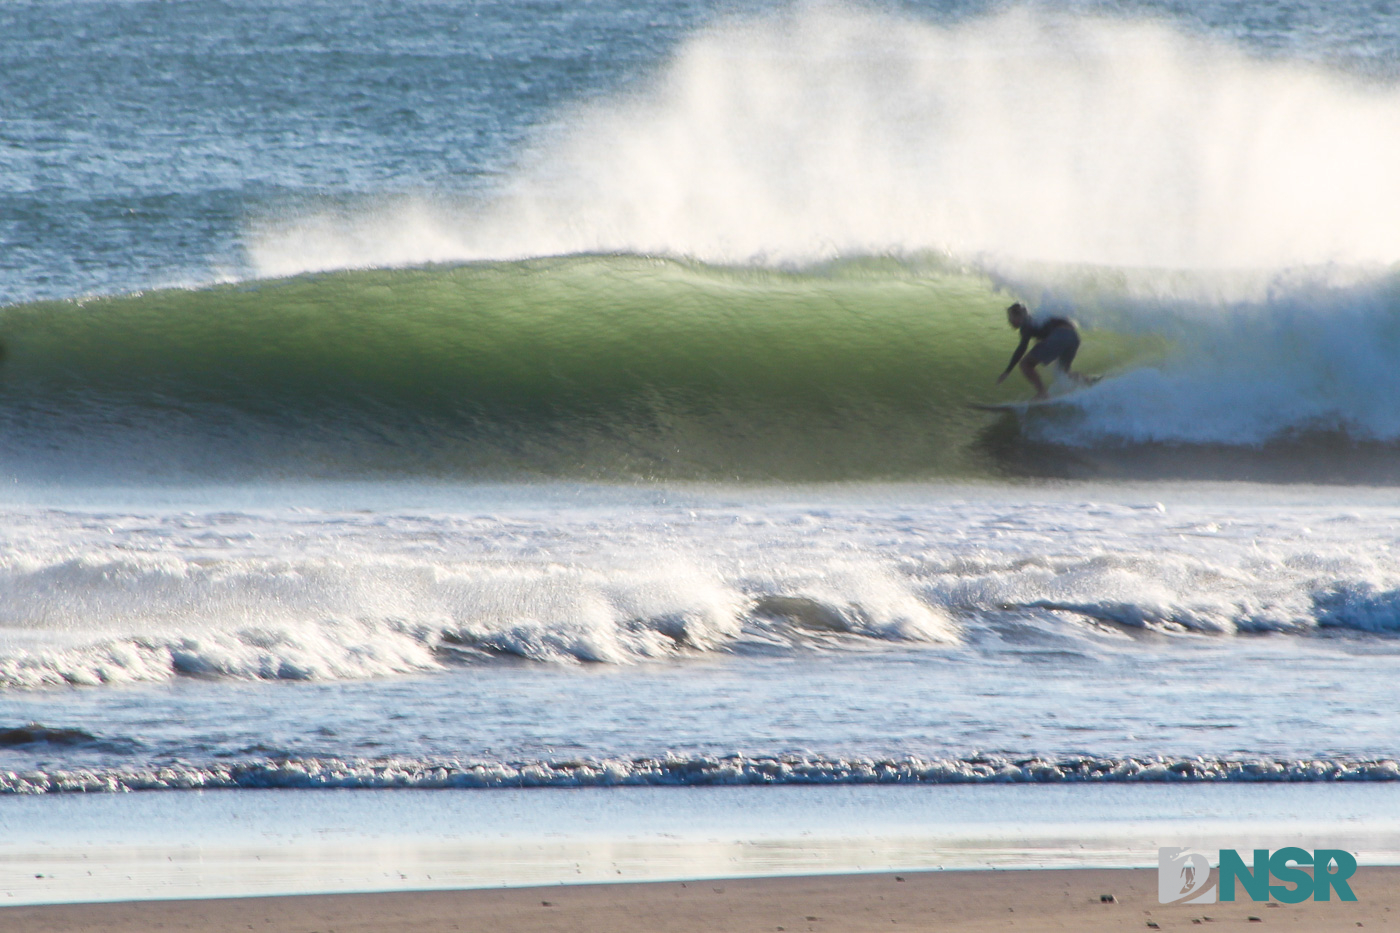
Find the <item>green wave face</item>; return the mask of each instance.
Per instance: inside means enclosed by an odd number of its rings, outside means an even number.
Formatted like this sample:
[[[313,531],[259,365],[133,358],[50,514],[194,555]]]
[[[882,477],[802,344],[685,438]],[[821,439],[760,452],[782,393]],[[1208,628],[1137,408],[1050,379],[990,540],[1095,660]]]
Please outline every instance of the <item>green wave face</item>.
[[[13,440],[5,466],[22,473],[39,450],[57,451],[102,470],[331,475],[406,471],[453,475],[727,479],[824,479],[985,473],[999,469],[995,433],[1006,419],[969,409],[966,403],[1028,396],[1018,375],[999,388],[993,383],[1017,342],[1003,315],[1010,297],[976,274],[871,260],[798,273],[709,267],[647,258],[608,256],[337,273],[244,285],[11,307],[0,313],[0,337],[6,345],[0,416]],[[1113,334],[1093,333],[1080,356],[1081,369],[1099,371],[1141,352]]]

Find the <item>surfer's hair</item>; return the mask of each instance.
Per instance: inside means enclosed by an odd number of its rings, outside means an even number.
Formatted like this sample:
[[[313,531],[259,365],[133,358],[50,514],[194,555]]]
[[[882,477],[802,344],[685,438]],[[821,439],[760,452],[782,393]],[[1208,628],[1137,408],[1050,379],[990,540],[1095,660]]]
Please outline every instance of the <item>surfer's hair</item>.
[[[1008,314],[1015,313],[1028,316],[1029,312],[1025,305],[1019,302],[1014,303],[1006,309]]]

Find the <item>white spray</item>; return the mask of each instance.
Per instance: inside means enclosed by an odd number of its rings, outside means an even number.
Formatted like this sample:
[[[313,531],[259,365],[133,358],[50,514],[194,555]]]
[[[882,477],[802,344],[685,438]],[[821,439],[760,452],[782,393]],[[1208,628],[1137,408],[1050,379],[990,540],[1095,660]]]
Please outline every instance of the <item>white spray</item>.
[[[298,217],[265,224],[250,238],[249,255],[259,274],[278,275],[313,269],[613,251],[682,255],[715,262],[801,262],[843,255],[946,251],[954,255],[1199,269],[1397,261],[1400,250],[1400,93],[1296,62],[1268,62],[1158,22],[1076,16],[1021,9],[946,27],[893,14],[818,5],[767,17],[729,20],[689,38],[643,93],[574,108],[540,130],[516,173],[490,203],[450,210],[425,201],[380,203],[359,213]]]

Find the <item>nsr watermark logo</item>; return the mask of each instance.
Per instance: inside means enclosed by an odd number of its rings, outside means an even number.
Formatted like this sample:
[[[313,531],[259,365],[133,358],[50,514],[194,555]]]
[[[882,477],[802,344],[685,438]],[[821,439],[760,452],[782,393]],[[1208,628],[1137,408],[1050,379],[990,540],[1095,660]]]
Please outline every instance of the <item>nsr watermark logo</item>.
[[[1271,852],[1266,849],[1253,849],[1253,865],[1248,867],[1235,849],[1220,849],[1214,883],[1210,863],[1205,854],[1186,848],[1159,848],[1159,902],[1163,904],[1204,904],[1236,901],[1237,884],[1252,901],[1267,901],[1272,897],[1284,903],[1299,903],[1310,898],[1316,901],[1331,901],[1334,890],[1338,900],[1353,901],[1357,899],[1347,881],[1357,870],[1357,861],[1351,853],[1336,849],[1318,849],[1311,852],[1297,847],[1287,847]]]

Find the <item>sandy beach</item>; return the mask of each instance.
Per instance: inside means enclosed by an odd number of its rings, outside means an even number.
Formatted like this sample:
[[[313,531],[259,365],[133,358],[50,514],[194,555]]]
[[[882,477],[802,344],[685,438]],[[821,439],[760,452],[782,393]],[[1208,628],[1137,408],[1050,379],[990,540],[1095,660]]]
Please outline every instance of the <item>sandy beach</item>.
[[[494,933],[552,933],[556,931],[657,931],[717,933],[763,931],[990,930],[1058,930],[1101,931],[1240,927],[1319,931],[1387,927],[1400,904],[1400,867],[1362,868],[1353,881],[1358,901],[1292,904],[1241,902],[1166,907],[1157,903],[1155,869],[963,871],[519,888],[482,890],[56,905],[0,909],[0,927],[10,933],[82,933],[196,929],[209,933],[255,930],[271,933],[347,933],[401,929],[420,931],[490,930]]]

